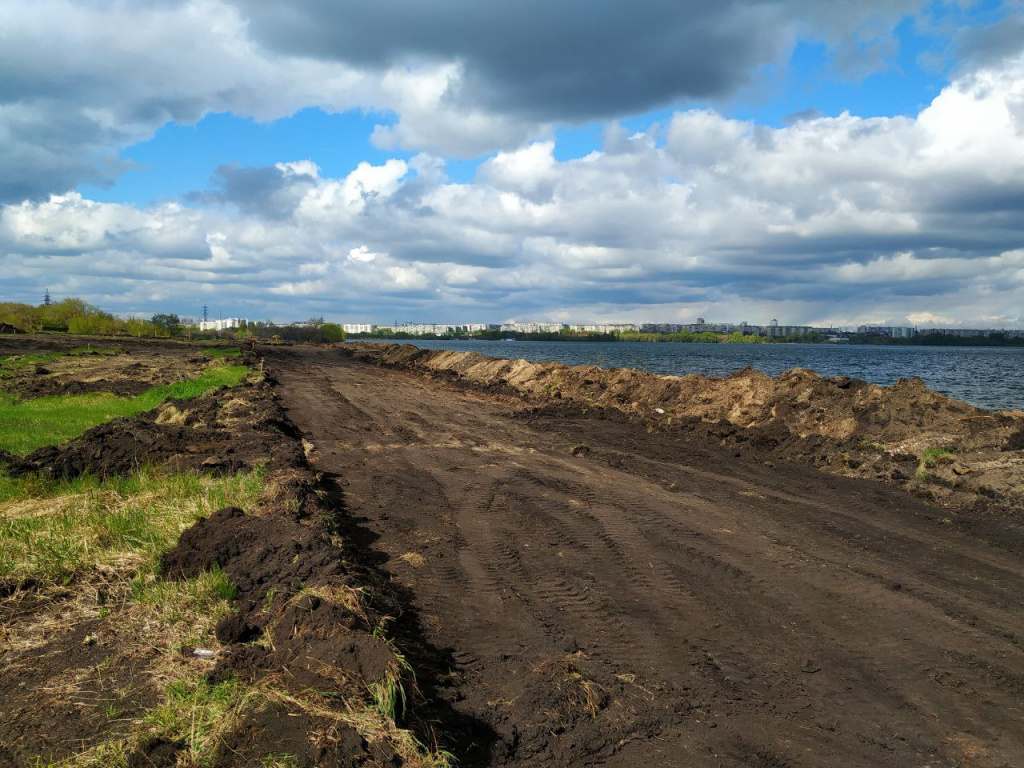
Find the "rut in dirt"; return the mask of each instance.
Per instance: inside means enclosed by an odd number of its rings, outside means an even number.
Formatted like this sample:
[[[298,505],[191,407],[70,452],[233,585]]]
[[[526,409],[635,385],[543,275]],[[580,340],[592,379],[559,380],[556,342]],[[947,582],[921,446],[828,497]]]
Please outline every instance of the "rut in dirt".
[[[312,462],[340,484],[349,515],[367,532],[381,567],[410,598],[425,641],[450,655],[453,668],[432,694],[495,732],[493,744],[460,744],[463,765],[668,766],[1010,766],[1024,764],[1024,655],[1018,641],[1024,634],[1024,578],[1016,535],[989,512],[982,537],[948,524],[946,513],[898,489],[863,480],[831,476],[742,448],[654,430],[618,412],[530,407],[518,398],[472,391],[409,372],[384,369],[321,350],[293,348],[266,351],[286,414],[313,444]]]

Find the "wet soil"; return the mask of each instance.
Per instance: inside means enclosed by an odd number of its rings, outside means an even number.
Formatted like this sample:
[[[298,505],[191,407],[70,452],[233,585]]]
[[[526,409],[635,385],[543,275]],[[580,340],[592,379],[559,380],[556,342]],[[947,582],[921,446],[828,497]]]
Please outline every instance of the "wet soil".
[[[416,636],[453,663],[425,694],[485,729],[449,736],[450,747],[466,766],[952,766],[999,768],[1024,764],[1024,673],[1021,540],[1011,507],[944,509],[890,484],[823,473],[799,456],[791,462],[776,450],[787,435],[770,424],[742,425],[744,440],[722,435],[737,424],[701,418],[675,429],[659,429],[650,418],[594,403],[538,407],[517,394],[513,379],[476,384],[435,371],[399,370],[334,352],[297,347],[265,351],[286,413],[312,445],[311,462],[343,495],[353,529],[348,536],[403,595],[407,608],[394,626],[399,641]],[[439,671],[439,656],[413,656],[414,667]],[[806,433],[827,455],[837,436]],[[959,406],[940,403],[936,411],[954,419]]]

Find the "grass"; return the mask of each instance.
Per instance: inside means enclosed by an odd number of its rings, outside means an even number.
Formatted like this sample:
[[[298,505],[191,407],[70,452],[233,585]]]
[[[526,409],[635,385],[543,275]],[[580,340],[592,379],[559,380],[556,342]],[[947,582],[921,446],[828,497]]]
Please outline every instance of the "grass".
[[[58,352],[42,354],[33,354],[0,356],[0,374],[7,370],[16,370],[39,364],[53,361],[65,357],[72,357],[90,354],[114,355],[121,354],[123,350],[104,348],[94,348],[87,346],[73,349],[66,352]]]
[[[169,683],[166,688],[164,701],[148,713],[143,720],[165,739],[184,741],[187,745],[195,766],[212,765],[217,749],[218,737],[230,728],[231,723],[254,694],[253,689],[232,679],[212,685],[200,676]]]
[[[201,517],[229,504],[245,508],[252,505],[263,490],[265,473],[262,469],[227,477],[212,477],[195,473],[171,473],[145,469],[128,477],[97,480],[85,476],[69,482],[49,482],[38,477],[12,478],[0,473],[0,578],[18,580],[36,579],[48,583],[69,584],[80,573],[108,568],[129,569],[135,573],[153,572],[161,553],[176,543],[182,531]]]
[[[233,681],[211,686],[205,679],[206,667],[181,662],[184,646],[217,648],[213,630],[218,620],[229,613],[237,588],[218,568],[188,580],[166,581],[158,575],[159,558],[197,518],[229,504],[252,508],[265,488],[265,470],[259,469],[226,478],[144,468],[131,476],[102,480],[83,476],[72,481],[53,481],[37,476],[12,478],[0,473],[0,579],[33,579],[44,595],[48,584],[80,583],[70,603],[66,598],[59,616],[41,615],[4,635],[10,653],[32,649],[52,633],[68,631],[67,623],[97,617],[104,621],[96,630],[114,654],[103,662],[113,667],[137,669],[161,691],[160,704],[121,721],[120,706],[110,702],[101,710],[114,725],[109,738],[66,760],[36,762],[54,768],[124,768],[137,744],[152,736],[184,740],[188,746],[181,765],[201,768],[212,764],[217,742],[255,695],[252,688]],[[108,596],[96,604],[100,591]]]
[[[943,447],[929,448],[922,452],[919,464],[915,472],[915,479],[921,482],[929,482],[933,476],[930,470],[934,468],[941,460],[955,458],[955,454],[952,450]]]
[[[237,356],[241,354],[239,347],[218,347],[216,348],[209,348],[201,350],[202,354],[213,359],[219,359],[230,356]]]
[[[40,447],[59,444],[77,436],[89,429],[117,417],[130,416],[152,409],[169,398],[190,399],[222,386],[234,386],[240,383],[248,372],[248,367],[228,365],[209,369],[197,378],[168,385],[152,388],[132,398],[126,398],[107,393],[47,397],[18,402],[9,396],[0,395],[0,449],[19,455],[25,455]]]

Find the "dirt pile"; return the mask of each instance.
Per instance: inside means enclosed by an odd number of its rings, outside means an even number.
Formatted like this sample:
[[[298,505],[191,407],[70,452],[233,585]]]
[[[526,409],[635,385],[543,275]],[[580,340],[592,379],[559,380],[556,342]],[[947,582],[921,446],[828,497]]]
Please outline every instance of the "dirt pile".
[[[238,613],[226,617],[217,626],[217,638],[228,647],[207,676],[214,683],[235,677],[246,682],[271,681],[278,688],[297,694],[311,689],[357,702],[378,686],[401,680],[403,670],[390,643],[375,634],[368,615],[359,606],[356,589],[360,586],[343,562],[342,553],[323,526],[301,521],[301,515],[265,517],[246,515],[241,509],[228,507],[201,521],[183,534],[177,547],[163,556],[162,571],[167,578],[193,577],[219,566],[237,588]],[[317,717],[281,703],[248,718],[234,737],[228,739],[216,764],[223,766],[249,766],[269,753],[289,753],[302,765],[351,766],[370,760],[391,760],[395,752],[382,743],[371,748],[349,724]],[[309,734],[324,730],[324,737],[311,741]]]
[[[919,378],[902,379],[889,388],[846,377],[825,378],[809,370],[793,369],[774,378],[747,367],[723,379],[692,374],[680,377],[649,374],[631,369],[609,369],[487,357],[476,353],[418,349],[410,345],[360,343],[346,346],[342,353],[375,364],[414,369],[466,385],[502,392],[513,392],[541,405],[558,401],[586,408],[613,409],[647,421],[656,429],[680,429],[770,452],[840,473],[913,484],[925,495],[957,505],[973,505],[991,498],[1024,507],[1024,455],[1017,443],[1024,443],[1024,412],[989,412],[929,390]]]
[[[236,388],[222,389],[192,400],[169,400],[154,410],[129,418],[116,419],[89,430],[80,437],[62,445],[41,448],[23,458],[6,456],[8,472],[15,476],[38,472],[54,478],[71,479],[85,473],[100,477],[127,473],[147,464],[165,464],[177,469],[192,469],[229,474],[264,462],[271,468],[293,466],[301,457],[302,449],[294,431],[274,399],[269,383],[244,383]]]
[[[167,580],[196,576],[215,567],[225,572],[235,589],[234,612],[216,624],[216,658],[208,661],[193,659],[185,648],[181,664],[207,666],[206,678],[211,686],[236,678],[262,692],[225,737],[212,763],[223,768],[263,765],[269,755],[287,755],[291,766],[338,768],[427,765],[416,742],[436,748],[442,733],[480,733],[480,727],[431,702],[423,692],[448,664],[437,651],[421,643],[407,617],[402,651],[418,660],[433,659],[413,675],[393,643],[388,618],[407,614],[407,605],[357,542],[359,528],[345,517],[341,491],[326,487],[306,459],[311,446],[304,442],[278,402],[270,373],[262,379],[186,401],[172,400],[147,413],[106,423],[63,445],[37,451],[27,457],[0,456],[8,473],[72,478],[86,472],[98,476],[126,474],[145,464],[223,474],[262,465],[267,468],[266,488],[255,509],[225,508],[196,523],[162,559],[161,572]],[[131,666],[131,679],[103,669],[103,659],[121,652],[108,645],[118,610],[87,605],[84,621],[72,616],[53,595],[34,583],[20,583],[0,608],[0,638],[18,622],[53,623],[52,635],[26,654],[0,651],[0,663],[11,688],[0,685],[0,698],[24,700],[24,684],[44,686],[69,677],[78,680],[88,669],[118,688],[117,708],[127,716],[115,721],[101,715],[111,694],[107,688],[78,692],[50,716],[37,713],[28,699],[0,733],[0,764],[29,764],[45,750],[46,760],[58,760],[122,733],[124,723],[137,722],[163,698],[159,682],[151,679],[144,662]],[[176,765],[181,759],[184,743],[157,738],[142,742],[128,760],[131,766]],[[73,601],[85,585],[72,584],[60,600]],[[87,706],[97,717],[75,717],[71,710]]]

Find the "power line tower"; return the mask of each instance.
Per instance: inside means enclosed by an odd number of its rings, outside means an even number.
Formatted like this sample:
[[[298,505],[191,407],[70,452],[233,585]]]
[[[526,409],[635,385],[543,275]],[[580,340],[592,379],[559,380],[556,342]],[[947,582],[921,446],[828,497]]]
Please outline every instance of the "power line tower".
[[[50,306],[51,302],[51,298],[49,293],[48,288],[47,288],[44,295],[44,306]]]
[[[208,306],[204,304],[203,309],[203,321],[206,322],[208,321]]]

